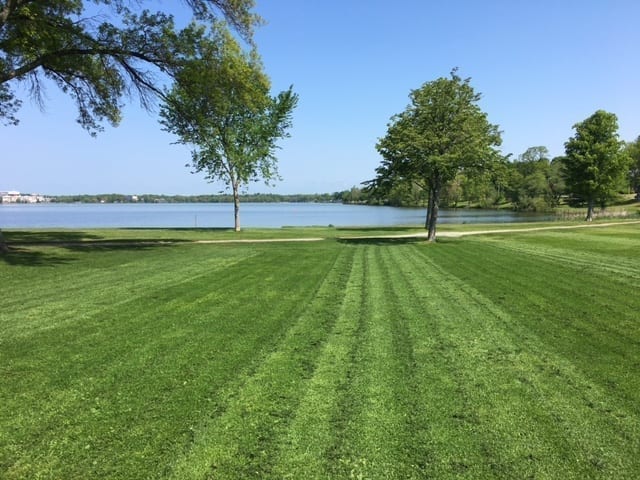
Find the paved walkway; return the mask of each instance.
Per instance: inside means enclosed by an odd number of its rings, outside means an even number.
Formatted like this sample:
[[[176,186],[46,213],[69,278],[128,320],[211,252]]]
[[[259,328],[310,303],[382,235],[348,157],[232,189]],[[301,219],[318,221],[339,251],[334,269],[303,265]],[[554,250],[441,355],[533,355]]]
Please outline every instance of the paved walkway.
[[[584,228],[594,228],[621,225],[640,224],[640,220],[636,221],[613,222],[603,223],[587,223],[578,225],[562,226],[529,227],[523,228],[496,229],[488,230],[452,231],[441,231],[437,233],[437,237],[444,238],[457,238],[465,236],[474,235],[513,233],[531,232],[549,230],[558,230]],[[344,237],[337,237],[344,240],[353,239],[372,239],[399,238],[427,238],[428,232],[421,232],[420,233],[389,235],[383,235]]]
[[[159,240],[123,241],[105,240],[73,241],[19,242],[10,242],[9,246],[24,246],[29,245],[67,247],[98,246],[112,247],[119,246],[144,246],[186,244],[223,244],[246,243],[275,243],[298,242],[315,242],[330,239],[329,237],[301,237],[298,238],[237,239],[191,240]],[[473,235],[516,233],[552,230],[559,230],[585,228],[594,228],[621,225],[640,224],[640,220],[634,221],[599,223],[587,223],[578,225],[562,226],[527,227],[519,228],[484,230],[456,231],[442,231],[437,233],[438,238],[458,238]],[[405,234],[360,236],[341,236],[335,238],[338,240],[370,240],[426,238],[428,236],[427,232]]]

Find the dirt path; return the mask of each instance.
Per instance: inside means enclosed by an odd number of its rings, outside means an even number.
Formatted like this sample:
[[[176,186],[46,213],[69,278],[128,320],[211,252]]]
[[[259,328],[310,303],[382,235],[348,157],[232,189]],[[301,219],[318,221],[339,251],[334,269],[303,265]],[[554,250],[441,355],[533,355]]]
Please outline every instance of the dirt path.
[[[627,221],[623,222],[611,222],[599,224],[585,224],[570,226],[560,226],[538,227],[511,229],[488,230],[484,230],[465,232],[443,232],[444,236],[457,237],[468,235],[474,235],[496,233],[525,232],[548,230],[577,229],[575,228],[594,228],[620,225],[635,224],[639,224],[640,221]]]
[[[298,242],[314,242],[331,239],[328,237],[301,237],[298,238],[237,239],[229,239],[181,241],[164,240],[120,241],[107,240],[103,241],[97,240],[70,242],[66,241],[28,242],[11,242],[9,246],[25,246],[32,245],[58,247],[78,247],[97,246],[108,247],[145,246],[187,244],[223,244],[246,243],[275,243]],[[438,232],[437,236],[441,238],[458,238],[473,235],[516,233],[552,230],[559,230],[585,228],[595,228],[622,225],[640,224],[640,220],[634,221],[614,222],[565,226],[552,226],[486,230],[476,230],[455,232],[451,231]],[[335,238],[338,240],[344,240],[409,239],[413,238],[418,239],[427,237],[427,232],[391,235],[351,236],[341,236]]]
[[[612,222],[594,224],[590,223],[578,225],[562,226],[552,226],[538,227],[518,228],[504,229],[482,230],[460,231],[455,232],[451,231],[446,231],[437,233],[437,237],[444,238],[457,238],[472,235],[479,235],[499,233],[517,233],[550,230],[558,230],[584,228],[593,228],[634,224],[640,224],[640,220],[636,221]],[[422,233],[405,234],[393,235],[383,235],[348,237],[337,237],[342,240],[357,239],[366,239],[421,238],[426,238],[428,234],[426,232]]]

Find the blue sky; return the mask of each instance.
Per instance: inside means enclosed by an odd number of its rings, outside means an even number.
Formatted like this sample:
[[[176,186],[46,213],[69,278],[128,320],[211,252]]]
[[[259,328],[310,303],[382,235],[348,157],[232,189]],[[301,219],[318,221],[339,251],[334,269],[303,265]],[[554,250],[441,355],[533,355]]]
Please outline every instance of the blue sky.
[[[300,98],[290,138],[282,141],[278,157],[282,180],[273,187],[253,183],[250,192],[297,193],[331,192],[347,189],[373,177],[380,158],[375,149],[377,139],[385,134],[388,118],[407,107],[409,90],[449,73],[454,66],[482,94],[481,107],[503,132],[503,152],[516,156],[531,146],[545,145],[553,156],[563,154],[564,143],[573,133],[572,126],[600,108],[618,114],[621,139],[630,141],[640,136],[640,28],[640,3],[636,0],[495,0],[491,1],[455,0],[440,2],[432,0],[257,0],[257,10],[268,22],[257,31],[255,38],[275,92],[293,85]],[[160,129],[156,114],[142,111],[134,99],[125,110],[125,117],[119,128],[109,128],[93,139],[75,123],[76,112],[73,103],[53,88],[48,88],[45,112],[25,98],[18,127],[0,127],[3,149],[0,189],[49,194],[102,193],[106,192],[187,194],[216,193],[224,190],[224,184],[208,184],[201,175],[189,173],[189,149],[171,143],[176,139]]]

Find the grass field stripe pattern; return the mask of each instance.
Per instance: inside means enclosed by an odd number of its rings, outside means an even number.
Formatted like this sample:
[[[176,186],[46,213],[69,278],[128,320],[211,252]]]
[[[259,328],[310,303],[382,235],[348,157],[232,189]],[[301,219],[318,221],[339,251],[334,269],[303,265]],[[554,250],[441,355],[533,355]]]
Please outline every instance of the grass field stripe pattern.
[[[244,379],[227,407],[221,416],[212,418],[197,434],[195,441],[187,456],[178,461],[172,478],[200,478],[207,475],[242,478],[256,475],[260,470],[269,469],[277,447],[275,440],[286,430],[294,407],[302,390],[300,386],[311,374],[314,367],[314,361],[332,326],[339,308],[325,301],[344,289],[346,277],[341,273],[350,260],[349,251],[343,251],[331,270],[326,275],[310,303],[297,313],[295,322],[263,360],[259,368]]]
[[[598,383],[615,387],[617,397],[625,391],[630,398],[635,398],[634,392],[640,388],[635,372],[638,360],[626,346],[632,344],[640,334],[637,312],[633,309],[638,284],[603,272],[597,268],[597,255],[591,267],[575,267],[570,263],[565,265],[522,254],[505,256],[502,250],[491,245],[471,242],[471,249],[445,248],[437,258],[449,274],[458,275],[465,283],[472,284],[511,309],[520,320],[549,347],[572,359],[576,366],[593,376]],[[458,267],[462,262],[467,267],[464,271]],[[475,263],[475,268],[468,270]]]
[[[341,266],[347,275],[347,281],[334,327],[323,346],[322,352],[317,361],[313,376],[308,380],[304,395],[298,407],[281,450],[276,472],[284,478],[305,478],[316,475],[320,472],[328,476],[338,462],[337,453],[341,446],[335,443],[342,438],[345,422],[349,417],[349,407],[342,393],[348,392],[351,387],[351,382],[354,352],[357,347],[358,330],[363,325],[361,309],[361,296],[363,277],[361,257],[364,251],[349,250],[351,262],[349,266]]]
[[[359,239],[279,244],[203,244],[79,247],[21,246],[16,256],[0,261],[0,275],[9,285],[0,301],[0,477],[10,479],[53,478],[172,479],[367,478],[375,479],[476,478],[636,478],[640,468],[640,298],[640,226],[628,225],[570,231],[480,235],[426,244],[414,239]],[[189,237],[187,232],[162,232],[159,237]]]
[[[588,411],[598,396],[597,386],[585,379],[572,363],[553,353],[529,331],[524,329],[518,332],[519,322],[490,304],[486,298],[469,289],[466,283],[461,282],[448,291],[468,293],[476,300],[452,298],[452,304],[463,305],[483,304],[491,312],[490,316],[468,312],[464,317],[468,319],[479,318],[485,320],[478,331],[473,330],[474,322],[465,323],[466,332],[475,342],[474,348],[489,357],[480,355],[463,370],[468,373],[482,366],[495,377],[493,381],[483,383],[484,398],[491,398],[490,391],[497,386],[503,385],[502,389],[494,395],[496,405],[503,404],[509,405],[511,414],[524,415],[506,422],[506,428],[513,430],[514,425],[525,425],[528,418],[530,428],[524,428],[520,434],[526,438],[544,427],[551,431],[544,439],[547,445],[536,452],[536,442],[530,440],[524,443],[531,451],[523,451],[520,458],[512,458],[502,463],[503,468],[510,465],[526,464],[525,459],[531,459],[531,466],[535,467],[535,459],[557,457],[554,468],[545,474],[552,476],[561,473],[566,477],[579,478],[583,474],[575,467],[581,463],[588,472],[593,465],[603,465],[602,453],[607,451],[606,442],[602,443],[598,434],[605,428],[611,430],[611,418],[592,426],[585,422],[585,418],[592,418]],[[491,431],[498,431],[502,421],[494,416],[488,423],[491,427],[482,436],[488,438]],[[591,399],[579,408],[575,401],[578,391],[588,392]],[[582,443],[573,445],[571,439],[575,423],[581,425],[579,438]],[[507,471],[502,474],[518,478],[529,475],[532,471]],[[517,439],[503,438],[495,444],[506,446],[518,445]],[[495,361],[502,357],[510,368],[497,370]],[[624,425],[616,425],[610,433],[620,439],[625,438],[616,431]],[[510,389],[519,390],[526,394],[521,398],[510,393]],[[636,419],[628,430],[628,434],[638,427]],[[584,438],[587,427],[590,433],[589,442],[585,442]],[[496,319],[500,324],[485,323],[489,319]],[[550,449],[549,439],[557,438]],[[622,441],[619,448],[628,448]],[[499,338],[494,337],[497,332],[503,333]],[[504,335],[509,332],[513,340]],[[494,470],[501,464],[495,463]],[[459,257],[454,260],[460,264]],[[540,352],[535,356],[531,352]],[[566,465],[563,473],[562,465]]]

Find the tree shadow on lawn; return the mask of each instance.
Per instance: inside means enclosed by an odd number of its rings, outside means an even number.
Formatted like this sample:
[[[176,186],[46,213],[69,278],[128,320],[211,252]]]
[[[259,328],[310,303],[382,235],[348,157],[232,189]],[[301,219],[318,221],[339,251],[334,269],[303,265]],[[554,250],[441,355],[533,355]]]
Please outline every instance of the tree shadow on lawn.
[[[27,266],[32,267],[53,266],[69,263],[73,259],[66,255],[61,255],[54,253],[44,251],[41,249],[26,248],[22,247],[9,246],[8,252],[0,254],[0,262],[13,266]]]
[[[110,240],[100,236],[76,231],[45,231],[41,232],[4,232],[8,251],[0,255],[0,261],[8,265],[37,267],[61,265],[70,263],[79,259],[78,256],[71,255],[67,252],[85,253],[92,251],[122,251],[129,250],[142,251],[169,246],[174,243],[182,242],[182,240],[173,240],[161,242],[145,240],[127,239]]]
[[[129,238],[112,238],[107,235],[103,235],[77,230],[12,231],[3,230],[4,239],[9,247],[50,246],[58,246],[63,248],[93,246],[104,246],[111,247],[120,245],[127,246],[148,246],[157,244],[189,242],[189,239],[181,238],[149,238],[142,236],[138,238],[133,237]],[[146,229],[117,229],[120,230],[148,230]],[[162,230],[179,230],[177,229],[159,229]],[[147,229],[152,232],[155,229]]]
[[[420,230],[424,231],[423,227],[419,227],[414,225],[415,226],[387,226],[379,227],[381,226],[361,227],[336,227],[336,231],[371,231],[394,232],[404,232],[412,230]]]
[[[430,244],[424,236],[406,237],[386,237],[388,238],[382,237],[346,237],[338,238],[338,242],[345,244],[360,245],[396,245],[419,244],[428,245]],[[438,238],[434,244],[455,243],[461,240],[458,238]]]
[[[122,227],[117,230],[136,231],[171,231],[192,233],[223,232],[233,232],[235,228],[231,227]]]
[[[32,231],[10,230],[3,230],[3,235],[8,245],[22,245],[45,244],[79,242],[100,240],[105,238],[97,235],[75,230],[50,230]]]
[[[426,238],[422,237],[405,237],[397,238],[389,237],[391,238],[379,237],[343,237],[338,239],[338,243],[357,245],[398,245],[411,244],[426,243]]]
[[[78,242],[100,238],[99,237],[78,231],[54,230],[31,231],[9,230],[3,230],[2,234],[7,250],[0,255],[0,261],[13,266],[28,266],[33,267],[58,265],[71,262],[72,258],[59,252],[42,248],[44,246],[50,246],[72,242]]]
[[[170,242],[175,243],[190,241],[187,239],[178,237],[174,238],[158,238],[141,236],[141,238],[113,238],[106,235],[102,235],[98,234],[94,231],[90,233],[82,230],[63,230],[38,230],[34,231],[10,230],[2,230],[3,235],[7,244],[12,245],[52,245],[87,244],[94,244],[107,243],[112,244],[119,243],[123,244],[136,243]],[[233,228],[181,228],[130,227],[126,228],[118,228],[113,230],[133,232],[139,231],[143,232],[168,231],[190,233],[200,233],[233,231]]]

